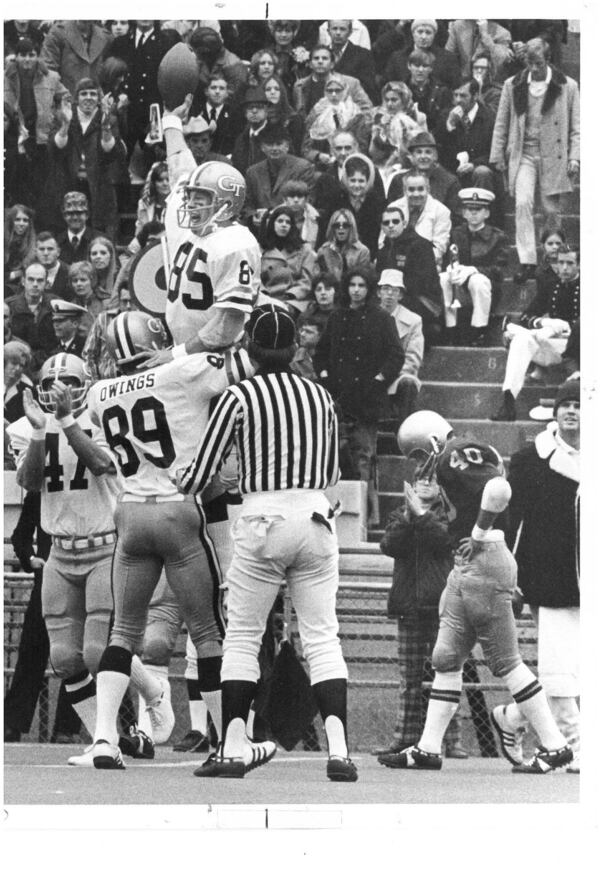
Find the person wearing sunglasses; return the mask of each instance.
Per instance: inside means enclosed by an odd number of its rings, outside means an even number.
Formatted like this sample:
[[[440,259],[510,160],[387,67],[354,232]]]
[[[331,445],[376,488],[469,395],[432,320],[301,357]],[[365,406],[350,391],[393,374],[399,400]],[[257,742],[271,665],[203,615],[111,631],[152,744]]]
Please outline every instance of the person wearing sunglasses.
[[[349,209],[339,209],[333,213],[328,223],[326,234],[326,240],[317,251],[317,258],[320,270],[330,274],[341,280],[349,270],[356,268],[369,268],[371,259],[368,247],[359,240],[355,217]]]

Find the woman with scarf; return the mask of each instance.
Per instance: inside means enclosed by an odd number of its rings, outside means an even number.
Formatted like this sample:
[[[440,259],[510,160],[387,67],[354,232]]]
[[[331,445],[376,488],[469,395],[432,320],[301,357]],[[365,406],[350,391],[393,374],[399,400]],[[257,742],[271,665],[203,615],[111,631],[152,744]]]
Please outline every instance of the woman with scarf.
[[[296,225],[294,212],[290,207],[283,205],[275,207],[267,218],[263,241],[263,252],[261,266],[261,278],[265,293],[274,298],[285,302],[294,316],[305,309],[313,278],[316,273],[316,254],[307,243],[302,242]]]
[[[372,141],[374,138],[391,145],[405,166],[410,167],[407,145],[411,138],[419,132],[427,130],[427,121],[424,114],[420,112],[414,102],[409,88],[404,82],[390,81],[385,84],[381,92],[381,105],[373,110]]]
[[[349,271],[358,268],[368,269],[371,264],[371,257],[368,247],[359,240],[356,223],[353,213],[348,209],[339,209],[333,213],[328,224],[326,234],[326,240],[317,251],[317,259],[320,271],[334,276],[338,281],[342,280]]]
[[[346,202],[342,205],[350,210],[355,218],[359,239],[369,250],[371,259],[375,259],[377,254],[381,215],[385,206],[385,194],[374,189],[374,183],[376,170],[371,160],[362,154],[353,154],[346,159],[343,165],[341,182],[345,192]]]
[[[366,150],[370,135],[370,116],[357,105],[349,94],[347,84],[342,76],[332,73],[325,83],[324,96],[313,106],[306,119],[304,140],[302,146],[302,156],[316,164],[318,168],[324,168],[335,160],[331,154],[330,143],[333,136],[340,131],[351,132],[356,138],[360,147]]]

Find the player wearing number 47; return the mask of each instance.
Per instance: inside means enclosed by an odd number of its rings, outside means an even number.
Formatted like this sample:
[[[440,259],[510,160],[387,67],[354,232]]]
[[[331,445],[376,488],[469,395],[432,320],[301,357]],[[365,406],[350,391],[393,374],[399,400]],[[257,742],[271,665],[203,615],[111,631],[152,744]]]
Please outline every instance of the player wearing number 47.
[[[109,643],[101,658],[98,675],[98,719],[93,748],[93,765],[99,769],[123,769],[123,761],[117,745],[116,723],[118,710],[129,681],[132,653],[143,641],[150,600],[164,567],[168,584],[175,595],[198,656],[198,686],[219,735],[221,718],[220,675],[224,629],[220,601],[221,572],[215,548],[207,531],[206,520],[199,498],[179,493],[169,476],[175,464],[190,461],[207,424],[211,399],[225,391],[227,387],[254,373],[246,352],[198,353],[149,370],[141,370],[141,363],[151,353],[166,348],[168,339],[161,321],[140,311],[120,313],[109,325],[106,344],[123,376],[95,383],[89,393],[90,419],[103,430],[124,481],[114,517],[118,536],[113,566],[114,624]]]
[[[94,679],[102,653],[108,641],[113,604],[111,589],[111,566],[116,538],[113,516],[120,487],[102,430],[92,423],[87,407],[89,376],[82,360],[72,354],[60,353],[49,358],[40,369],[39,405],[27,388],[23,394],[24,416],[7,428],[16,457],[18,482],[28,491],[41,491],[41,526],[53,538],[50,554],[43,571],[42,606],[50,643],[50,661],[55,674],[64,680],[70,702],[89,732],[93,734],[96,723],[96,684]],[[156,742],[166,742],[174,723],[174,717],[169,705],[163,702],[161,685],[155,677],[148,676],[137,657],[134,662],[134,681],[153,711],[150,719],[157,724]],[[71,765],[92,766],[90,750],[69,759]],[[147,749],[145,756],[153,756],[152,741],[145,737]]]
[[[169,276],[165,318],[175,342],[174,348],[157,350],[143,365],[147,368],[199,351],[223,349],[233,345],[256,301],[259,288],[261,254],[257,241],[247,228],[236,222],[245,202],[246,184],[243,177],[236,169],[222,162],[210,161],[198,166],[184,138],[185,128],[192,100],[190,93],[182,105],[164,114],[162,119],[171,187],[165,210],[166,245],[168,250]]]

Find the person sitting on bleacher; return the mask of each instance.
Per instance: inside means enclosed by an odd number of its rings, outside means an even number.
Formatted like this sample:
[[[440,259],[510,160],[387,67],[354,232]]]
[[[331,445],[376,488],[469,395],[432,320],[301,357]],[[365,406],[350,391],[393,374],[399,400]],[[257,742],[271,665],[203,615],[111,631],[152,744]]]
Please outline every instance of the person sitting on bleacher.
[[[501,407],[491,418],[496,421],[513,421],[517,418],[515,401],[524,384],[529,363],[534,362],[536,366],[531,379],[540,380],[543,375],[542,368],[560,363],[574,322],[580,315],[580,256],[578,247],[564,245],[559,249],[557,265],[558,276],[554,286],[539,288],[533,300],[520,319],[520,324],[507,323],[504,334],[506,340],[510,342],[503,386],[503,401]]]

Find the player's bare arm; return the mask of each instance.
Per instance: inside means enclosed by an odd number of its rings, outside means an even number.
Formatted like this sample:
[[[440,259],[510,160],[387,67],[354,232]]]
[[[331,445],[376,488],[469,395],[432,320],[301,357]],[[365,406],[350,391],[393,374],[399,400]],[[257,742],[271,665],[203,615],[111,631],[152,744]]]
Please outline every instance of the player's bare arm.
[[[114,465],[107,453],[88,436],[81,428],[74,415],[71,389],[69,385],[56,380],[51,390],[56,403],[55,417],[62,427],[70,446],[85,465],[96,477],[106,473],[116,473]]]
[[[487,532],[492,526],[498,514],[504,511],[508,505],[511,497],[511,488],[508,482],[504,477],[498,476],[488,481],[482,491],[481,504],[476,522],[470,537],[462,539],[456,553],[465,561],[470,561],[474,555],[481,551],[487,536]]]
[[[140,370],[152,368],[170,361],[177,357],[207,351],[220,351],[232,346],[243,330],[244,320],[244,313],[234,309],[217,309],[211,319],[200,331],[197,336],[174,348],[168,348],[155,351],[139,366]]]
[[[183,126],[187,122],[193,98],[193,94],[188,94],[182,104],[171,110],[165,110],[162,121],[167,154],[167,164],[172,188],[182,176],[192,171],[197,166],[191,151],[186,144],[182,130]]]
[[[41,491],[44,479],[45,465],[45,448],[46,416],[38,403],[34,398],[31,389],[27,388],[23,393],[23,405],[25,414],[32,427],[32,436],[23,461],[17,472],[17,483],[28,491]]]

